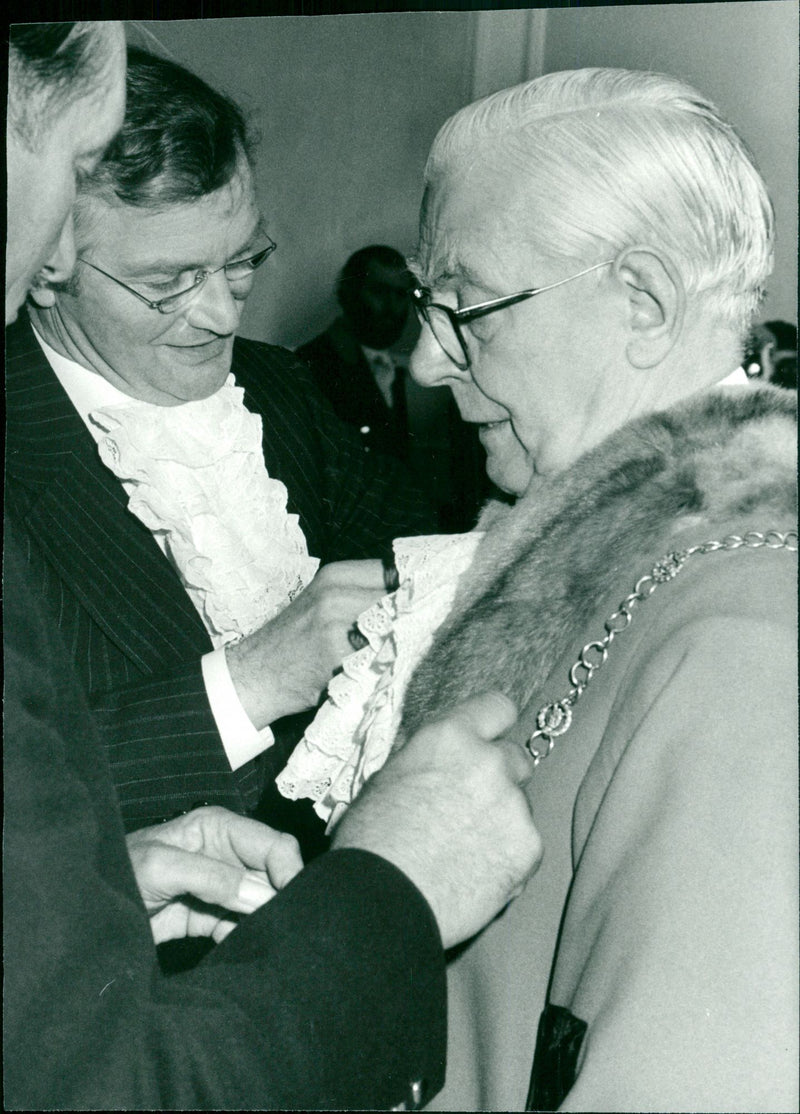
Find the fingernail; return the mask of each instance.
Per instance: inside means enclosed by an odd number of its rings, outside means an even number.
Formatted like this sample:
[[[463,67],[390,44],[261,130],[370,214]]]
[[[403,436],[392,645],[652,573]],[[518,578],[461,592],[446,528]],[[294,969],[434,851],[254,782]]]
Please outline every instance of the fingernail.
[[[240,883],[238,894],[239,900],[246,906],[252,910],[258,908],[275,895],[276,891],[266,880],[257,875],[245,874]]]

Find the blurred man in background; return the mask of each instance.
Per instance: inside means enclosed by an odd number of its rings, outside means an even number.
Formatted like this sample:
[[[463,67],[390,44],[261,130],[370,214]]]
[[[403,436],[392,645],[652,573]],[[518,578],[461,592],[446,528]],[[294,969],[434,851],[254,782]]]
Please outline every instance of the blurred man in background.
[[[309,364],[320,389],[331,401],[338,416],[358,428],[366,448],[407,459],[409,435],[405,384],[408,366],[408,353],[396,350],[410,316],[410,292],[412,280],[400,253],[385,245],[372,245],[359,250],[347,260],[338,279],[336,294],[342,313],[325,331],[298,349],[296,353]]]
[[[483,455],[473,431],[462,422],[447,390],[420,388],[408,375],[409,355],[419,332],[408,300],[413,281],[401,253],[386,245],[370,245],[355,252],[346,262],[337,280],[336,297],[342,312],[326,330],[299,348],[296,353],[310,365],[319,389],[329,398],[339,418],[358,429],[365,452],[383,452],[410,463],[417,480],[438,510],[441,529],[446,532],[465,530],[472,526],[481,502],[488,494]]]

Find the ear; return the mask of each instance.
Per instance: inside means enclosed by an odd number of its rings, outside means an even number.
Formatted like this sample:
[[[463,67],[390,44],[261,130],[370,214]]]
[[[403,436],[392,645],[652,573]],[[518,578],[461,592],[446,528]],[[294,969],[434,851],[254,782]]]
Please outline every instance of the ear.
[[[627,292],[628,306],[628,335],[626,354],[631,365],[639,369],[654,368],[663,361],[676,343],[682,333],[686,309],[686,293],[681,275],[669,256],[663,252],[646,246],[636,246],[623,251],[615,262],[615,272]]]

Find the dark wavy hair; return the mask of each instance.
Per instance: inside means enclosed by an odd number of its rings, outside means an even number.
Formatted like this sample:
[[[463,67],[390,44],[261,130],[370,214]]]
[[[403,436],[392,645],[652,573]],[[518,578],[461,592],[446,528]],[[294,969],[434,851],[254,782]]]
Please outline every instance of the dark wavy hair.
[[[153,208],[194,201],[229,183],[242,159],[250,161],[253,143],[243,115],[235,103],[182,66],[131,46],[127,53],[126,111],[122,129],[111,143],[94,174],[82,185],[83,194],[117,199],[130,206]]]
[[[9,90],[8,113],[9,124],[28,146],[35,147],[48,128],[71,104],[101,87],[103,74],[110,58],[107,42],[108,23],[94,21],[56,23],[14,24],[9,27]]]

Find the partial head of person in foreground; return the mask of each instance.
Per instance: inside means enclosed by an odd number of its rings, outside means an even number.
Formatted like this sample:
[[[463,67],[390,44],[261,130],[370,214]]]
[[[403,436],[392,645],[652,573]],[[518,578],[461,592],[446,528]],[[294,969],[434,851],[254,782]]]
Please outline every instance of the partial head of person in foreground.
[[[480,425],[490,477],[508,492],[521,493],[535,473],[559,470],[633,416],[664,407],[723,378],[736,367],[773,262],[773,211],[764,183],[744,142],[708,99],[678,79],[665,75],[606,69],[587,69],[550,74],[471,104],[448,120],[437,135],[426,166],[419,249],[413,267],[420,286],[414,300],[425,323],[411,368],[422,383],[449,383],[464,418]],[[517,293],[523,295],[497,307],[485,304]]]
[[[76,206],[77,269],[70,280],[33,291],[34,319],[44,338],[66,356],[99,373],[128,395],[165,406],[209,396],[223,385],[230,367],[233,340],[256,267],[268,257],[274,245],[264,232],[256,203],[251,162],[251,143],[245,119],[235,104],[184,67],[135,48],[128,50],[127,101],[124,124],[94,173],[82,183]]]
[[[72,211],[78,180],[94,170],[105,148],[121,124],[124,110],[125,39],[120,23],[105,22],[14,24],[9,29],[9,58],[7,136],[7,183],[6,325],[13,321],[31,286],[37,281],[63,281],[69,276],[75,261]]]

